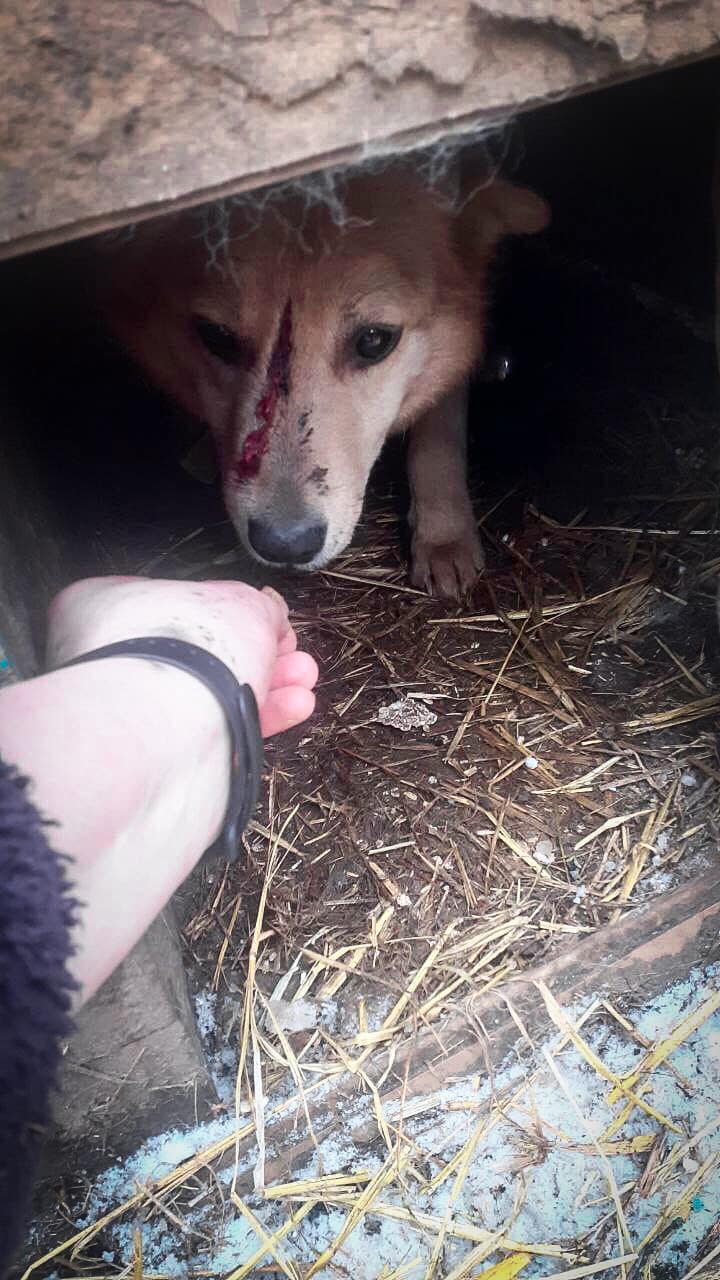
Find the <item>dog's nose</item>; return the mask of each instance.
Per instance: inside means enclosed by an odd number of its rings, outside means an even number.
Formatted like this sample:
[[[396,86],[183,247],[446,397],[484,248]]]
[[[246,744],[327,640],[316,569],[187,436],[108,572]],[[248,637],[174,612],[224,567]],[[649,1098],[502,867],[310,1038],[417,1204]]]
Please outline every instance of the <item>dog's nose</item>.
[[[312,517],[308,517],[284,522],[253,518],[248,521],[248,535],[251,546],[264,560],[274,564],[297,565],[309,563],[321,550],[325,541],[327,530],[327,524]]]

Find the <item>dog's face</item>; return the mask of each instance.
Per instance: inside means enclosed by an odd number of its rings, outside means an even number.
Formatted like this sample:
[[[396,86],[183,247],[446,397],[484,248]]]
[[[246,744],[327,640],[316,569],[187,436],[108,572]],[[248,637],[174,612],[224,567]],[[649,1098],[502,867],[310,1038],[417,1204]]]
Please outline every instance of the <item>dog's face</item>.
[[[325,207],[304,210],[298,202],[270,206],[258,226],[237,209],[218,268],[209,264],[207,247],[191,215],[140,229],[112,272],[108,309],[114,329],[158,384],[210,427],[217,445],[226,505],[243,544],[261,561],[313,569],[325,565],[348,544],[359,516],[369,472],[387,436],[409,424],[468,375],[482,351],[484,276],[496,242],[506,232],[539,230],[548,216],[541,199],[501,181],[480,191],[457,218],[406,169],[349,182],[344,198],[346,217],[336,226]]]

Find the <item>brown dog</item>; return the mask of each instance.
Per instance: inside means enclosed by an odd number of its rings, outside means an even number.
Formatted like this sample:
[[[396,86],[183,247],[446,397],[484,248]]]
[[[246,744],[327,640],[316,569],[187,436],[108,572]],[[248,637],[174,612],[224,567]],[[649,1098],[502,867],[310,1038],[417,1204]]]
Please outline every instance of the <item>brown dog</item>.
[[[270,202],[254,217],[250,203],[231,204],[224,249],[217,266],[212,266],[196,213],[139,227],[129,244],[114,253],[105,305],[115,332],[158,384],[211,429],[218,449],[225,502],[241,541],[262,563],[322,568],[348,545],[358,519],[370,470],[389,434],[408,430],[413,533],[412,582],[452,599],[469,589],[483,566],[483,555],[465,479],[466,382],[482,354],[488,268],[499,240],[509,234],[538,232],[548,223],[548,208],[539,196],[498,179],[476,190],[457,211],[422,182],[411,166],[401,164],[379,175],[350,177],[342,190],[343,217],[339,225],[323,203],[307,209],[298,194]]]

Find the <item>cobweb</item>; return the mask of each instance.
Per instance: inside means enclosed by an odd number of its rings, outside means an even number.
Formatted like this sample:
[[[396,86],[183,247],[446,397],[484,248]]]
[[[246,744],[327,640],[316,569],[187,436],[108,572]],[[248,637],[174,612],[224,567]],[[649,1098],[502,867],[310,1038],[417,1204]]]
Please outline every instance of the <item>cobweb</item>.
[[[322,206],[335,226],[346,227],[354,221],[348,210],[346,196],[349,181],[360,175],[381,173],[401,162],[412,166],[424,184],[443,204],[457,212],[479,187],[487,185],[500,171],[517,167],[522,147],[518,130],[513,122],[503,122],[439,135],[431,141],[399,151],[389,147],[368,149],[355,164],[326,168],[199,206],[191,212],[197,223],[197,236],[205,244],[208,268],[224,272],[232,269],[229,254],[230,243],[251,233],[269,217],[275,219],[281,237],[294,239],[306,252],[310,250],[304,234],[311,212]],[[460,184],[460,154],[471,150],[473,154],[474,172],[479,175],[470,193],[462,196]],[[234,216],[240,209],[243,215],[240,220]],[[292,222],[288,213],[289,205],[293,209]]]

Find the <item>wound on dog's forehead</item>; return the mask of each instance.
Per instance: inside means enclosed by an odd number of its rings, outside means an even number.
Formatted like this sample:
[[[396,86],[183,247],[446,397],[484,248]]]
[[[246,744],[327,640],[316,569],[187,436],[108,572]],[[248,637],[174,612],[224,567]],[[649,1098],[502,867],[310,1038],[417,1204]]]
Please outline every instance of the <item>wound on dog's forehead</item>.
[[[328,468],[324,467],[316,466],[308,477],[308,483],[314,484],[320,493],[327,493],[328,487],[326,483],[326,479],[328,472]]]
[[[301,448],[306,446],[309,442],[313,434],[314,428],[309,424],[310,416],[310,410],[305,410],[300,416],[298,422],[298,430],[300,434],[299,443]]]
[[[279,400],[288,398],[290,389],[290,367],[292,351],[292,303],[289,297],[283,311],[276,340],[270,358],[262,393],[256,404],[254,415],[259,425],[245,439],[241,453],[234,466],[234,474],[237,481],[241,482],[255,476],[258,472],[269,442],[269,434],[275,424],[275,416]]]

